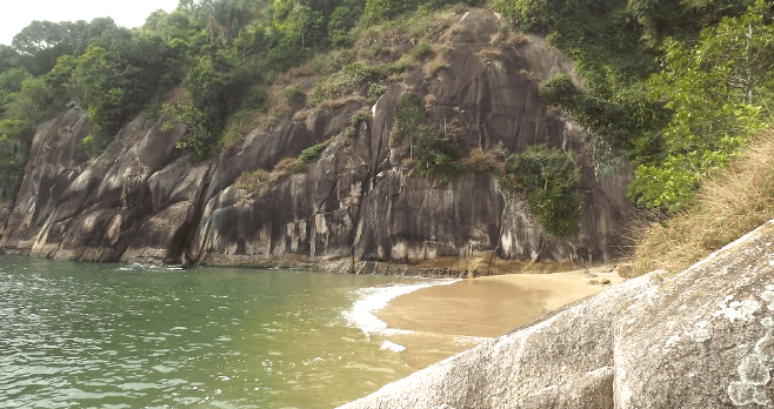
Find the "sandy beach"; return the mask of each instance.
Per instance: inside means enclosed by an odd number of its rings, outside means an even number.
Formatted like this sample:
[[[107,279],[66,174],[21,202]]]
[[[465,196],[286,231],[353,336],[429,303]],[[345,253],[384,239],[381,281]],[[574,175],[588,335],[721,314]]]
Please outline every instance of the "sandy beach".
[[[563,306],[600,292],[624,281],[610,266],[598,268],[548,274],[520,274],[489,276],[463,280],[452,284],[424,288],[398,297],[375,315],[387,324],[389,328],[407,330],[413,333],[387,336],[390,341],[406,346],[407,357],[413,367],[421,367],[435,358],[423,356],[434,349],[431,345],[441,342],[448,345],[442,350],[449,351],[450,345],[457,345],[460,351],[486,338],[501,336],[546,314]]]

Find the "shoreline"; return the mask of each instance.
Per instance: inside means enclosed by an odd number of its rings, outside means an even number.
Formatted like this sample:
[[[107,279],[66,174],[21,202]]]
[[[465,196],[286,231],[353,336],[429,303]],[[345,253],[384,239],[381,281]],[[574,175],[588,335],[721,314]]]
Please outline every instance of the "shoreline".
[[[504,335],[531,323],[568,305],[601,292],[626,280],[615,273],[612,266],[545,274],[517,274],[489,276],[460,280],[447,285],[432,285],[399,295],[389,300],[382,308],[374,310],[373,314],[387,326],[378,332],[389,344],[396,344],[406,349],[401,351],[408,365],[419,369],[474,346],[483,341]]]

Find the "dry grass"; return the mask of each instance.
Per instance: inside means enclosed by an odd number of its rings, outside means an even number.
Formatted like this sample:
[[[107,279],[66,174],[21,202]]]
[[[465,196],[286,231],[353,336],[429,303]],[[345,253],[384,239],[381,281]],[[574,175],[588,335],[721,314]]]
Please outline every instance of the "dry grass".
[[[531,71],[524,69],[520,69],[518,73],[523,76],[533,81],[538,81],[538,80],[532,71]]]
[[[389,48],[399,48],[406,44],[416,44],[423,40],[433,42],[434,38],[444,32],[458,20],[458,11],[452,8],[446,8],[439,10],[431,11],[421,10],[378,24],[358,24],[352,31],[350,35],[355,49],[366,50],[370,49],[376,44],[381,44],[380,47]]]
[[[499,59],[502,53],[502,48],[495,46],[490,46],[480,50],[477,54],[483,62],[490,62]]]
[[[448,55],[450,51],[446,46],[436,47],[434,45],[434,58],[428,61],[424,66],[424,79],[429,80],[433,78],[437,73],[444,69],[449,67]]]
[[[256,197],[264,194],[282,180],[290,175],[296,173],[303,165],[302,161],[297,157],[286,157],[279,162],[271,172],[261,169],[257,169],[243,172],[236,180],[233,185],[238,188],[247,190],[256,193]]]
[[[487,172],[500,175],[504,174],[506,170],[504,164],[499,160],[495,156],[492,152],[484,151],[480,148],[476,148],[471,151],[469,155],[461,160],[461,164],[466,167],[474,170],[478,172]]]
[[[525,44],[530,40],[525,34],[517,31],[509,31],[508,33],[504,33],[499,31],[493,35],[491,39],[491,43],[500,44],[508,47],[515,48]]]
[[[636,249],[634,268],[634,276],[641,275],[656,269],[663,269],[672,274],[679,272],[774,217],[774,130],[769,129],[755,134],[751,143],[731,165],[704,183],[693,206],[681,214],[661,223],[654,223],[646,228]]]
[[[431,107],[435,105],[436,101],[436,97],[432,94],[427,94],[424,98],[424,103],[426,107]]]
[[[251,171],[246,171],[241,174],[234,183],[233,186],[240,189],[251,190],[257,189],[260,184],[268,180],[270,173],[265,170],[261,169],[256,169]]]
[[[330,100],[326,100],[321,103],[319,107],[323,109],[336,109],[348,105],[352,103],[364,103],[366,99],[365,97],[359,94],[351,94],[336,99]]]
[[[302,165],[302,161],[297,157],[287,157],[279,161],[272,172],[272,174],[276,174],[286,176],[293,173]]]
[[[311,117],[317,114],[319,112],[315,109],[304,109],[296,112],[294,114],[292,118],[293,121],[305,121]]]

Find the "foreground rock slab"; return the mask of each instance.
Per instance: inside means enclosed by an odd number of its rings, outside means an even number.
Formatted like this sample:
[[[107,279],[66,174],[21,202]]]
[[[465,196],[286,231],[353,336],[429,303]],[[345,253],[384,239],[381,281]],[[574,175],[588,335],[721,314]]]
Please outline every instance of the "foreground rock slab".
[[[774,387],[769,376],[774,366],[774,222],[769,223],[662,285],[657,291],[646,292],[639,300],[620,312],[615,322],[615,384],[617,408],[710,408],[731,407],[774,408]]]
[[[774,387],[771,376],[774,365],[774,220],[675,277],[656,272],[634,279],[559,312],[550,317],[434,365],[387,386],[373,394],[341,407],[346,409],[365,408],[481,408],[622,408],[774,408]]]

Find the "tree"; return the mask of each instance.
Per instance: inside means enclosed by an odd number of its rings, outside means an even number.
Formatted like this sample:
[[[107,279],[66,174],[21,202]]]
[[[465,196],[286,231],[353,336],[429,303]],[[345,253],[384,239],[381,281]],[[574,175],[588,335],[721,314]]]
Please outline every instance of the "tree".
[[[749,132],[765,126],[764,118],[770,117],[773,99],[774,69],[774,26],[771,22],[771,11],[764,1],[758,1],[739,17],[724,17],[718,25],[705,28],[695,45],[668,37],[664,43],[663,70],[648,80],[654,99],[664,101],[664,106],[672,112],[671,120],[662,132],[666,157],[661,163],[642,164],[636,171],[636,178],[630,187],[630,196],[641,206],[659,208],[667,212],[675,212],[691,200],[702,176],[715,169],[725,166],[729,158],[747,139]]]

